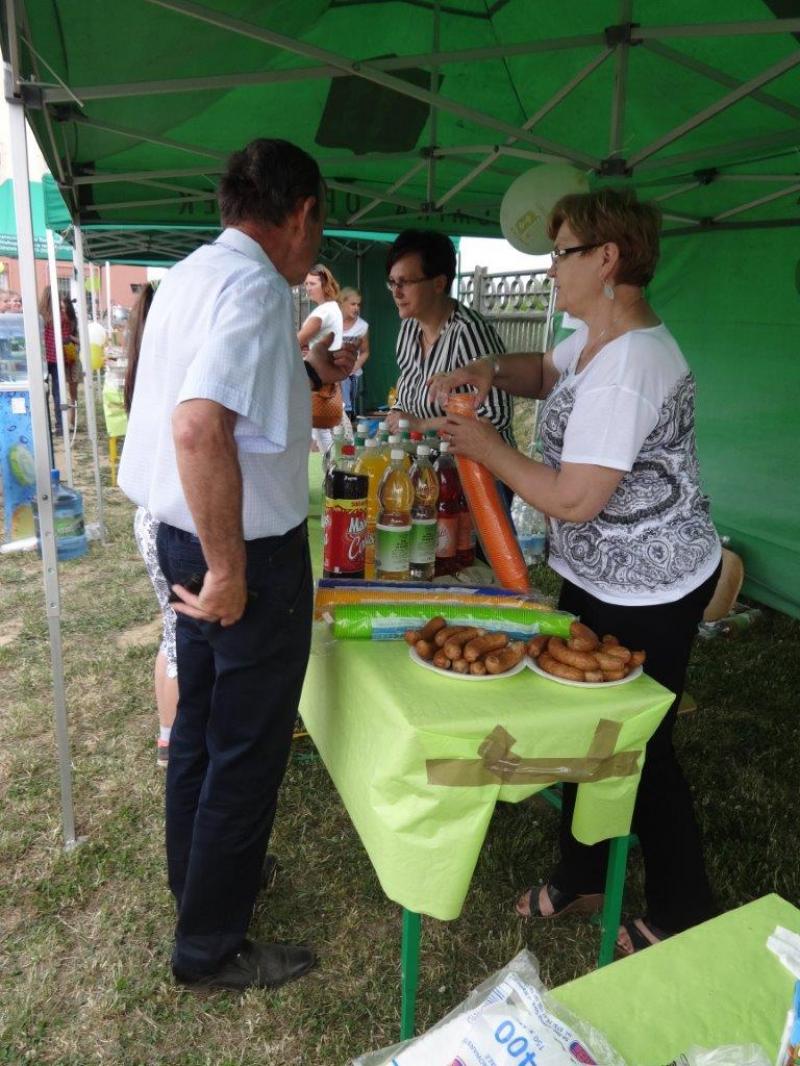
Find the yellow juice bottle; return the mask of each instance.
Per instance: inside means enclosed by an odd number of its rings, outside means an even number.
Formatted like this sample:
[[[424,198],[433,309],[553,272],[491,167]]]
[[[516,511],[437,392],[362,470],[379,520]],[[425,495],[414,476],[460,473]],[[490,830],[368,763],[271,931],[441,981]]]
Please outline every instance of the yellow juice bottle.
[[[375,538],[379,507],[378,490],[384,473],[390,462],[389,455],[380,447],[377,438],[370,438],[365,441],[364,448],[355,465],[355,473],[367,475],[369,482],[367,505],[367,525],[365,563],[365,579],[375,579]]]
[[[378,491],[378,517],[376,527],[376,575],[379,580],[396,581],[405,581],[409,580],[410,542],[412,525],[411,511],[414,500],[414,488],[405,467],[407,456],[399,447],[391,450],[391,464],[384,473]]]

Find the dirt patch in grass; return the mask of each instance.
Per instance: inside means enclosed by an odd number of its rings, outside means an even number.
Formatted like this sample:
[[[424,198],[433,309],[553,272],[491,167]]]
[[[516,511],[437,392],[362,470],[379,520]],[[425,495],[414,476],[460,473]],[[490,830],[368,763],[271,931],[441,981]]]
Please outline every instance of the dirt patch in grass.
[[[24,628],[23,622],[20,617],[5,621],[0,627],[0,648],[9,647],[16,643]]]
[[[158,646],[162,630],[162,623],[160,617],[152,620],[151,622],[129,628],[116,637],[116,644],[120,649],[148,647]]]

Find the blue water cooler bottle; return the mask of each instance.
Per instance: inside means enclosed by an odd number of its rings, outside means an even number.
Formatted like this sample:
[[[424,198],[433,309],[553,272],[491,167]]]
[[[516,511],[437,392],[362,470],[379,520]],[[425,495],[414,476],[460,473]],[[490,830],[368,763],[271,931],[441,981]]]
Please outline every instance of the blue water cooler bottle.
[[[58,560],[63,561],[79,557],[87,553],[88,548],[85,530],[82,493],[59,482],[60,475],[58,469],[53,469],[51,473],[52,495],[54,518],[54,527]],[[40,538],[38,513],[34,507],[37,538]],[[39,541],[38,550],[41,555],[41,546]]]

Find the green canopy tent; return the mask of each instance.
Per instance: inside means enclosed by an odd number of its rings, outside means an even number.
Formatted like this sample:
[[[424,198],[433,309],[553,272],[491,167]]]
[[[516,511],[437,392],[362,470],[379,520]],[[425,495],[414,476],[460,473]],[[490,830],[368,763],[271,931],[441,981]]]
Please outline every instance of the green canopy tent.
[[[800,559],[794,468],[800,394],[797,242],[800,124],[800,21],[795,0],[731,0],[724,6],[690,0],[602,0],[545,5],[519,0],[282,0],[265,5],[246,0],[142,0],[85,0],[79,5],[60,0],[9,1],[2,27],[4,53],[13,60],[16,90],[75,221],[82,225],[216,225],[214,184],[228,153],[257,135],[286,136],[319,158],[329,189],[330,226],[394,231],[408,224],[439,227],[453,234],[497,235],[500,200],[514,176],[543,161],[566,160],[590,173],[592,181],[628,184],[661,203],[665,216],[662,265],[652,288],[652,299],[682,344],[699,380],[698,435],[703,470],[718,524],[745,558],[749,593],[784,610],[800,615]],[[108,48],[109,23],[126,48]]]

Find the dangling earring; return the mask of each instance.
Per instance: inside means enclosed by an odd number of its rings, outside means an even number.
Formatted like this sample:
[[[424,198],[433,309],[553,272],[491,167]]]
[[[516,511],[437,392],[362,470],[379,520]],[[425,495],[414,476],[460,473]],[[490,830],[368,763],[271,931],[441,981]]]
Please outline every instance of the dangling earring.
[[[605,297],[611,301],[615,301],[615,289],[610,283],[606,282],[603,286],[603,293]]]

